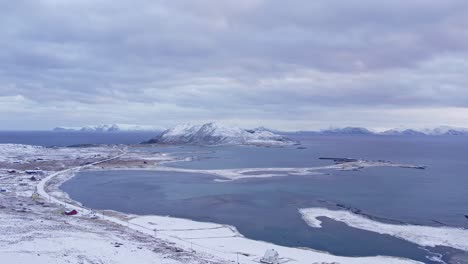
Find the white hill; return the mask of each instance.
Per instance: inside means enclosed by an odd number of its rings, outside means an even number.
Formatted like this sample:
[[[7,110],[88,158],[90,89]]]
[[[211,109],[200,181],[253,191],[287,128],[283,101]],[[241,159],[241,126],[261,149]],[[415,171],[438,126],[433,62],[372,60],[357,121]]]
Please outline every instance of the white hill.
[[[251,129],[253,130],[243,129],[238,127],[226,126],[211,122],[201,125],[195,125],[185,124],[176,126],[161,133],[162,134],[144,143],[177,144],[208,145],[289,145],[297,143],[285,137],[264,129]]]

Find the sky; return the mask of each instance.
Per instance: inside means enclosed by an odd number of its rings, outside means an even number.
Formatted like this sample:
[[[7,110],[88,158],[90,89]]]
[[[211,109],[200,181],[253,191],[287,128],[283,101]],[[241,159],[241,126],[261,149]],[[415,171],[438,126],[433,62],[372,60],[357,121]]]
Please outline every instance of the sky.
[[[155,0],[112,1],[108,0],[17,0],[2,1],[0,11],[0,130],[39,130],[62,126],[78,126],[113,123],[139,124],[169,127],[179,123],[216,121],[246,127],[264,126],[284,130],[305,130],[331,127],[362,126],[379,130],[396,127],[418,128],[445,125],[468,127],[468,4],[467,0],[313,0],[199,0],[195,1]]]

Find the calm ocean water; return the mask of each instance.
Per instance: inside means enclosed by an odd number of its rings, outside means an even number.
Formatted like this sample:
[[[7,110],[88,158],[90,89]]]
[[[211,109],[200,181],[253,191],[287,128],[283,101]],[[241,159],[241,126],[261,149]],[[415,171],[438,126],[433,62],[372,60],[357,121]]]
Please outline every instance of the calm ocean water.
[[[396,162],[427,165],[427,170],[418,170],[395,168],[370,168],[360,171],[345,172],[329,171],[330,175],[286,177],[263,179],[250,179],[232,182],[216,182],[208,175],[167,172],[131,171],[84,172],[61,186],[73,198],[92,208],[109,209],[138,214],[159,214],[234,225],[247,237],[289,246],[300,246],[323,250],[339,255],[356,256],[386,255],[405,257],[429,263],[436,263],[427,259],[427,251],[414,244],[398,239],[352,228],[335,221],[324,219],[324,226],[321,230],[308,227],[298,213],[297,208],[320,206],[334,209],[337,203],[362,210],[364,213],[390,221],[428,225],[444,225],[468,228],[468,221],[464,216],[468,211],[468,177],[467,171],[468,137],[393,137],[371,136],[318,136],[296,135],[306,149],[294,147],[279,148],[243,147],[151,147],[140,150],[170,152],[174,155],[195,157],[193,162],[174,163],[170,166],[201,169],[257,167],[307,167],[331,163],[317,159],[321,156],[330,156],[388,160]],[[429,250],[436,252],[443,252],[447,259],[454,251],[438,248]]]

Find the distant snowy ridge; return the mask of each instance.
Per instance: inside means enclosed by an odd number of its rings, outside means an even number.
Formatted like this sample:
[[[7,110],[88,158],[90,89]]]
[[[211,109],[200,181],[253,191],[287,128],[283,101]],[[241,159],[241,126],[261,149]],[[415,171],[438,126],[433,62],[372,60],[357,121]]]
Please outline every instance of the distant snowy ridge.
[[[466,128],[455,127],[447,126],[438,126],[440,127],[422,129],[418,130],[414,129],[394,129],[388,130],[380,133],[378,134],[387,135],[424,135],[439,136],[462,135],[468,135],[468,129]]]
[[[383,132],[379,133],[382,135],[427,135],[423,132],[412,129],[390,129],[392,130],[387,130]]]
[[[318,133],[323,134],[343,134],[362,135],[366,135],[373,134],[373,132],[365,128],[357,127],[346,127],[344,128],[339,128],[323,130],[318,132]]]
[[[236,137],[243,138],[247,141],[261,140],[272,140],[280,142],[283,134],[291,134],[304,133],[320,135],[371,135],[394,136],[423,136],[427,135],[434,136],[459,136],[468,135],[468,128],[455,127],[449,126],[441,126],[433,128],[416,129],[406,128],[397,128],[379,132],[369,129],[361,127],[354,127],[332,128],[314,131],[283,132],[263,127],[254,128],[250,130],[226,126],[214,123],[209,123],[205,125],[211,124],[211,126],[205,126],[203,131],[195,135],[194,133],[199,131],[204,125],[191,125],[190,124],[180,125],[168,130],[164,131],[165,129],[157,126],[122,124],[110,124],[94,125],[82,127],[57,127],[52,130],[58,132],[133,132],[143,131],[167,132],[168,141],[171,135],[176,136],[177,131],[187,134],[186,136],[180,135],[179,141],[184,138],[196,144],[195,140],[201,140],[200,136],[204,133],[209,133],[210,128],[218,127],[212,131],[212,137],[222,137],[222,132],[226,132],[226,140],[228,141]],[[246,135],[245,132],[250,132],[254,135]],[[218,139],[211,138],[211,140],[217,141]],[[192,138],[188,135],[193,133]],[[183,142],[183,139],[181,144],[188,144]],[[246,144],[255,144],[253,143],[243,143]],[[241,143],[232,143],[236,145]],[[274,139],[276,135],[277,139]]]
[[[160,131],[164,130],[163,128],[154,126],[143,125],[121,124],[104,124],[100,125],[94,125],[82,127],[57,127],[52,130],[58,132],[121,132],[152,131]]]
[[[425,135],[434,136],[447,136],[464,135],[468,135],[468,128],[453,127],[447,126],[441,126],[436,128],[416,129],[397,128],[379,132],[360,127],[355,127],[333,128],[317,131],[299,131],[295,133],[309,133],[319,135],[371,135],[394,136],[427,136]]]
[[[430,135],[468,135],[468,128],[455,127],[447,126],[441,126],[439,127],[438,127],[430,129],[425,129],[421,131],[424,133]]]
[[[281,135],[279,135],[265,129],[244,129],[230,126],[226,126],[211,122],[201,125],[197,125],[185,124],[174,127],[163,132],[154,138],[144,143],[175,144],[208,145],[291,145],[297,143]]]

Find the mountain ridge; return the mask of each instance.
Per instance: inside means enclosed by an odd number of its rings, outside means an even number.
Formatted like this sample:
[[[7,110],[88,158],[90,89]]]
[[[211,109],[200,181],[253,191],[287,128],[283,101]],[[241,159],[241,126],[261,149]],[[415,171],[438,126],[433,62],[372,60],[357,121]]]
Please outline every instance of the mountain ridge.
[[[394,136],[461,136],[468,135],[468,128],[448,126],[440,126],[432,128],[417,129],[409,128],[395,128],[382,131],[376,131],[363,127],[356,127],[350,126],[339,128],[331,128],[319,130],[305,130],[288,132],[275,129],[272,129],[261,126],[253,129],[241,129],[255,134],[260,132],[283,135],[284,134],[291,134],[304,133],[320,135],[371,135]],[[102,124],[98,125],[92,125],[81,127],[56,127],[51,131],[58,132],[133,132],[162,132],[167,131],[167,129],[157,126],[125,124]],[[200,129],[203,125],[181,124],[172,128],[174,129],[182,129],[190,127],[197,130]],[[218,128],[224,127],[224,128],[228,127],[215,122],[205,123],[204,125],[210,124],[218,126]]]
[[[371,135],[394,136],[461,136],[468,135],[468,128],[455,127],[447,126],[441,126],[433,128],[418,129],[404,128],[396,128],[383,131],[375,131],[362,127],[355,127],[333,128],[316,131],[305,131],[291,132],[294,133],[308,133],[320,135]]]
[[[136,132],[140,131],[142,132],[146,131],[150,132],[154,131],[155,132],[165,130],[161,128],[154,126],[143,125],[123,124],[101,124],[99,125],[90,125],[82,127],[56,127],[51,131],[58,132],[97,132],[101,133],[108,132]]]

